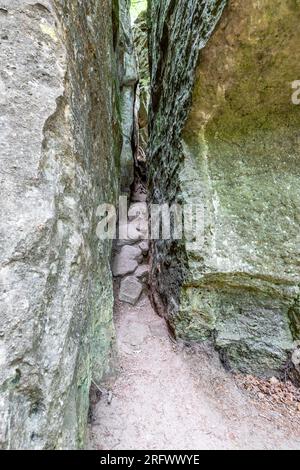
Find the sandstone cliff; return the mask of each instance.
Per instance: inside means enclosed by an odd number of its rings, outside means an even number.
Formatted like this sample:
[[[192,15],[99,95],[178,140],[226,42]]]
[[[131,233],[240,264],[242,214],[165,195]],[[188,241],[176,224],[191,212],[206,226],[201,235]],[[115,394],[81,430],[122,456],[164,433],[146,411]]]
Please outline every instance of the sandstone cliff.
[[[300,5],[298,0],[268,1],[242,0],[216,1],[167,1],[151,0],[151,69],[150,180],[152,202],[201,203],[203,210],[203,242],[199,250],[190,250],[185,242],[158,241],[154,243],[152,276],[155,301],[163,304],[169,322],[178,337],[194,341],[210,340],[220,352],[222,360],[231,369],[266,376],[279,375],[294,368],[292,357],[299,339],[299,204],[300,200],[299,185],[299,127],[300,107],[293,105],[291,84],[299,75],[300,52],[296,42],[300,32]]]
[[[120,11],[118,0],[91,0],[87,2],[68,0],[0,0],[1,58],[0,84],[1,90],[1,145],[0,300],[0,443],[3,448],[71,448],[82,446],[85,436],[91,379],[98,381],[106,371],[114,333],[112,318],[113,297],[110,264],[111,244],[97,241],[97,204],[116,201],[119,191],[120,156],[122,143],[119,70],[118,60],[124,58],[124,39],[119,20]],[[122,12],[127,12],[128,2],[122,2]],[[126,17],[122,23],[126,27]]]

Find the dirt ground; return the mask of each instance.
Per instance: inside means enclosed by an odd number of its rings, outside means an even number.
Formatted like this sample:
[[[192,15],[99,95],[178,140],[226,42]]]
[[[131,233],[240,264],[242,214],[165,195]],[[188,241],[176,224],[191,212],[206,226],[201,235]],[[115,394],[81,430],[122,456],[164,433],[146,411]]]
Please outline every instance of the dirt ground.
[[[291,414],[286,412],[285,408],[266,406],[265,400],[261,403],[238,385],[233,375],[224,370],[216,353],[205,347],[193,348],[174,343],[170,337],[164,321],[156,315],[151,306],[148,296],[144,294],[135,307],[116,301],[116,321],[119,362],[117,378],[109,387],[112,392],[109,401],[104,393],[99,402],[94,404],[89,432],[89,448],[108,450],[195,450],[218,449],[300,449],[300,413]]]

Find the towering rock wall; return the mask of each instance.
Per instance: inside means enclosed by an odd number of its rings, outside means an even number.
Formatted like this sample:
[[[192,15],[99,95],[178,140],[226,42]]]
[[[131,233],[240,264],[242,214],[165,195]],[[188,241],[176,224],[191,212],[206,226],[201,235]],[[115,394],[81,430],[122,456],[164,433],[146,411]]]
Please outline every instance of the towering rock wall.
[[[134,167],[133,163],[134,159],[135,139],[134,129],[136,90],[138,80],[138,76],[136,58],[134,48],[134,41],[131,27],[130,8],[130,0],[122,0],[120,6],[121,26],[120,61],[120,76],[122,77],[121,88],[121,101],[122,123],[122,129],[123,141],[121,157],[121,190],[123,194],[129,193],[134,180]]]
[[[136,156],[137,164],[145,165],[146,161],[146,156],[148,144],[148,113],[149,105],[150,87],[149,64],[148,37],[148,25],[147,8],[139,14],[133,25],[133,30],[135,50],[137,58],[139,75],[139,82],[136,93],[136,109],[137,115],[136,120],[137,128],[136,132],[137,136],[137,148]]]
[[[89,404],[88,396],[92,377],[97,382],[106,371],[113,334],[112,314],[113,298],[110,264],[111,245],[98,242],[96,234],[98,204],[115,201],[118,195],[121,143],[119,84],[116,57],[121,54],[118,0],[91,0],[84,2],[77,0],[0,0],[1,59],[0,84],[0,133],[1,145],[0,190],[1,196],[0,245],[0,445],[4,448],[73,448],[83,445]]]
[[[293,105],[291,83],[300,77],[300,51],[298,45],[300,29],[300,2],[296,0],[274,0],[184,1],[180,2],[151,0],[150,11],[152,18],[151,45],[151,77],[152,111],[150,126],[150,182],[152,203],[171,202],[202,204],[203,212],[203,242],[198,250],[191,250],[185,242],[156,241],[153,247],[152,281],[155,301],[167,311],[167,317],[177,336],[189,340],[210,340],[220,352],[223,360],[229,368],[270,376],[297,367],[297,354],[293,355],[300,335],[299,287],[300,175],[299,106]]]

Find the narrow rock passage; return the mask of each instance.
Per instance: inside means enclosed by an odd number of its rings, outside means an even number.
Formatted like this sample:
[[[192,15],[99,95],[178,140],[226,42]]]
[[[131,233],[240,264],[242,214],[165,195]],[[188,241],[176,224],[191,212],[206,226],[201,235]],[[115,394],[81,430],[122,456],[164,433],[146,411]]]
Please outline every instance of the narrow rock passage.
[[[90,433],[89,447],[93,449],[113,450],[130,450],[134,449],[155,450],[230,449],[298,449],[300,444],[300,425],[283,414],[262,408],[241,390],[237,386],[232,375],[223,369],[215,352],[203,347],[194,348],[175,343],[170,337],[166,324],[153,310],[146,290],[140,295],[139,288],[133,285],[122,286],[125,279],[137,282],[147,279],[147,263],[143,257],[147,254],[147,246],[142,250],[137,250],[141,240],[132,240],[129,246],[120,241],[114,262],[114,272],[119,277],[115,286],[116,293],[115,316],[119,361],[117,377],[111,386],[113,399],[110,404],[104,395],[94,407]],[[143,271],[144,275],[140,277],[136,274]]]
[[[164,321],[157,317],[150,304],[148,297],[145,293],[135,307],[117,301],[116,309],[117,335],[119,355],[119,375],[113,386],[113,399],[111,404],[104,398],[95,406],[93,423],[90,427],[90,447],[94,449],[118,450],[145,449],[151,450],[208,449],[298,449],[300,442],[299,429],[285,417],[273,412],[260,411],[236,386],[231,376],[222,370],[216,357],[208,352],[194,353],[173,343],[170,339]]]

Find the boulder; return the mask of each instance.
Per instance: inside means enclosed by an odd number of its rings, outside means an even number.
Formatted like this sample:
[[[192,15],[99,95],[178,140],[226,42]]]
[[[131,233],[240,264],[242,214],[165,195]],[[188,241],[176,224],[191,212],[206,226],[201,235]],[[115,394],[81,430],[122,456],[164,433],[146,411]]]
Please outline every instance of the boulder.
[[[1,141],[0,196],[0,434],[0,449],[76,449],[85,445],[91,377],[98,383],[109,366],[109,359],[114,336],[113,315],[113,294],[110,265],[111,241],[101,242],[96,235],[98,205],[101,201],[112,202],[117,201],[120,176],[121,131],[120,112],[120,83],[118,72],[120,27],[118,2],[91,0],[87,2],[10,0],[1,0],[0,17],[1,40],[0,115]]]
[[[128,212],[128,217],[129,221],[140,220],[148,220],[148,210],[147,203],[145,202],[135,202],[130,205]]]
[[[149,266],[147,265],[140,265],[136,270],[134,273],[135,277],[140,280],[144,282],[147,282],[149,278]]]

